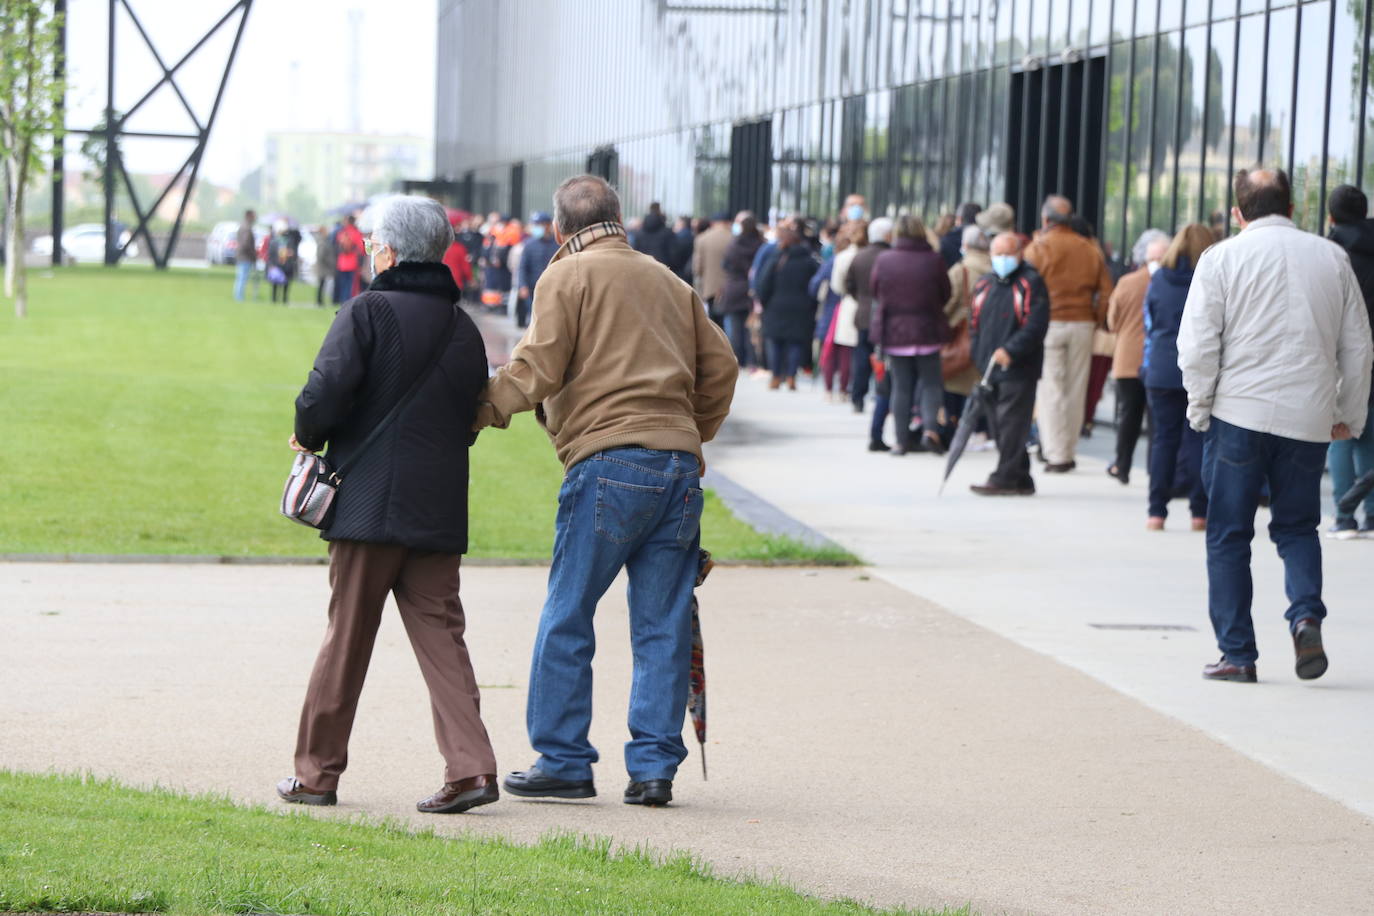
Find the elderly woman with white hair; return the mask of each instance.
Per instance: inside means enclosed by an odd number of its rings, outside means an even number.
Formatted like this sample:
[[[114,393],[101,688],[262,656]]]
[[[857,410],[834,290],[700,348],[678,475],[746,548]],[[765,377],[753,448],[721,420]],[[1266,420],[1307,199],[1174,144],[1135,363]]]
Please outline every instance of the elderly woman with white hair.
[[[487,381],[488,365],[482,339],[472,320],[457,305],[461,295],[442,259],[453,237],[445,209],[435,201],[417,197],[394,197],[375,208],[366,248],[375,277],[368,291],[345,302],[331,326],[297,402],[292,448],[313,452],[328,446],[328,461],[341,477],[334,512],[321,534],[329,542],[331,598],[327,631],[310,679],[299,726],[294,775],[277,784],[277,793],[288,803],[334,805],[354,717],[387,595],[393,594],[430,693],[437,743],[446,765],[443,788],[416,806],[425,813],[456,813],[497,800],[496,761],[479,712],[479,692],[463,636],[466,621],[459,597],[459,562],[468,545],[468,455],[479,394]]]
[[[1146,390],[1141,375],[1145,344],[1144,303],[1150,280],[1170,244],[1170,236],[1161,230],[1150,227],[1142,233],[1132,250],[1132,262],[1138,269],[1120,278],[1110,297],[1106,321],[1107,330],[1116,335],[1111,374],[1115,380],[1118,410],[1116,460],[1107,468],[1107,474],[1128,485],[1134,456],[1146,411]]]

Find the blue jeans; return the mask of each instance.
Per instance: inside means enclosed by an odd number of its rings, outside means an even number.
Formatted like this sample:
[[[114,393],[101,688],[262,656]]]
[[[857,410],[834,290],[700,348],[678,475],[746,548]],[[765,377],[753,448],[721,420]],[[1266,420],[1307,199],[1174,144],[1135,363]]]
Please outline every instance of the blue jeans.
[[[1149,479],[1148,512],[1151,517],[1166,518],[1176,479],[1180,475],[1191,482],[1189,497],[1192,518],[1206,518],[1208,503],[1200,472],[1202,456],[1202,436],[1190,427],[1186,417],[1187,393],[1182,389],[1147,387],[1146,394],[1152,417],[1151,444],[1149,455]]]
[[[869,341],[868,330],[860,329],[858,333],[858,344],[853,347],[851,355],[852,362],[851,371],[851,400],[856,410],[862,410],[870,385],[873,373],[870,358],[873,352],[873,348]]]
[[[1327,459],[1332,481],[1334,501],[1338,503],[1343,495],[1351,488],[1356,478],[1374,469],[1374,408],[1359,439],[1333,441],[1329,447]],[[1374,492],[1363,501],[1363,506],[1366,525],[1374,524]],[[1345,517],[1336,509],[1337,520],[1354,520],[1353,516]]]
[[[357,272],[336,270],[334,277],[334,284],[333,297],[335,303],[343,303],[352,298],[352,292]]]
[[[244,301],[246,286],[254,267],[254,262],[250,261],[238,261],[236,264],[236,273],[234,287],[234,298],[238,301]]]
[[[697,457],[683,452],[620,448],[596,454],[569,469],[560,491],[552,568],[534,650],[527,707],[527,727],[532,746],[541,755],[537,765],[548,775],[567,780],[589,780],[599,755],[588,739],[592,710],[593,618],[598,602],[622,569],[628,570],[628,604],[634,664],[628,721],[631,739],[625,746],[625,764],[632,780],[672,779],[687,753],[682,737],[688,695],[691,648],[691,601],[698,565],[702,495]]]
[[[1204,439],[1203,476],[1209,499],[1206,540],[1210,615],[1221,653],[1233,664],[1250,665],[1258,658],[1251,612],[1253,587],[1250,565],[1255,516],[1264,483],[1270,487],[1270,535],[1285,566],[1285,588],[1290,605],[1285,615],[1292,631],[1301,619],[1324,619],[1327,611],[1321,599],[1322,579],[1321,549],[1317,529],[1320,522],[1320,486],[1327,445],[1290,439],[1237,427],[1214,417]]]
[[[768,338],[766,342],[768,353],[769,368],[775,379],[786,379],[795,378],[801,366],[807,344],[788,341],[777,338]]]
[[[724,324],[723,328],[730,342],[738,363],[743,367],[753,363],[748,331],[746,326],[748,312],[742,311],[729,313],[724,316]]]

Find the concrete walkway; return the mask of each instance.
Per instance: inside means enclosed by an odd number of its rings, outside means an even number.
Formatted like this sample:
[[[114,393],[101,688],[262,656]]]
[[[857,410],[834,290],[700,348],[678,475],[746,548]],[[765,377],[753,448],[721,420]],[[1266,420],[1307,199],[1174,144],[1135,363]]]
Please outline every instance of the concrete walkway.
[[[553,828],[614,837],[623,844],[692,850],[725,874],[770,875],[814,893],[917,906],[972,905],[978,913],[1374,913],[1374,822],[1095,680],[860,570],[721,569],[703,589],[711,707],[710,781],[702,783],[695,758],[679,774],[676,805],[660,811],[619,803],[629,663],[623,593],[619,585],[600,607],[594,740],[601,749],[599,798],[589,803],[502,802],[466,816],[424,819],[411,806],[441,780],[425,692],[402,629],[393,613],[383,625],[359,715],[339,808],[323,815],[393,817],[455,834],[466,830],[532,841]],[[272,783],[289,772],[298,706],[324,623],[326,572],[317,567],[0,564],[0,768],[78,770],[273,804]],[[503,770],[531,762],[522,728],[527,661],[545,583],[540,569],[473,568],[465,575],[464,594],[486,717]],[[1059,585],[1024,559],[1020,606],[1033,633]],[[1197,697],[1246,696],[1261,716],[1286,702],[1281,683],[1255,688],[1212,685]],[[984,543],[936,555],[959,558],[970,589],[978,591],[996,567]],[[1105,653],[1131,657],[1121,633],[1104,633]],[[812,486],[827,481],[825,464],[814,464]],[[807,467],[805,444],[793,443],[794,461]],[[1338,692],[1304,691],[1309,704]],[[915,577],[932,564],[912,557]]]
[[[1374,812],[1374,541],[1324,541],[1328,621],[1324,632],[1333,667],[1321,681],[1298,682],[1286,624],[1281,562],[1264,536],[1267,514],[1261,511],[1255,548],[1256,622],[1260,653],[1258,686],[1209,683],[1200,678],[1201,667],[1218,656],[1207,613],[1204,536],[1189,531],[1186,502],[1176,501],[1165,533],[1146,532],[1146,474],[1138,467],[1128,488],[1105,476],[1105,463],[1080,455],[1078,471],[1064,476],[1037,474],[1038,496],[1028,499],[986,499],[969,494],[968,483],[984,481],[996,460],[993,452],[968,454],[941,497],[936,495],[945,459],[919,454],[898,458],[866,452],[868,417],[823,401],[817,390],[770,392],[758,380],[744,380],[722,442],[707,454],[712,467],[861,556],[881,577],[1024,646],[1069,665],[1370,817]]]

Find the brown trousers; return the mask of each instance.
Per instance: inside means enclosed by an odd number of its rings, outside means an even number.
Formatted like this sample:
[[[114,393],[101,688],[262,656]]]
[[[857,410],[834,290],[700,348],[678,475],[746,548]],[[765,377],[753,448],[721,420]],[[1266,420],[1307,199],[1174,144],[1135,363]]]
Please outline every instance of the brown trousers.
[[[446,764],[446,783],[497,772],[493,750],[481,718],[479,692],[464,638],[465,618],[459,595],[461,555],[418,551],[401,546],[336,540],[329,545],[331,596],[328,628],[311,676],[301,716],[295,759],[295,776],[309,788],[334,791],[347,764],[347,745],[388,592],[393,593],[430,694],[437,744]]]

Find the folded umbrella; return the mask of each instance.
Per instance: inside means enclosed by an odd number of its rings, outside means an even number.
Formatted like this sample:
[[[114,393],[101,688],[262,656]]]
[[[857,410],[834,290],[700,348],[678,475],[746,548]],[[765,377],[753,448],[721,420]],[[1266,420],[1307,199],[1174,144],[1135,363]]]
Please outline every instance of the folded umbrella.
[[[995,391],[995,387],[991,382],[992,374],[997,365],[994,358],[989,363],[982,379],[970,394],[949,447],[945,471],[939,490],[941,493],[966,448],[973,431],[979,420],[986,414],[991,425],[991,414],[989,403]]]
[[[707,777],[705,753],[706,729],[706,684],[704,668],[704,655],[697,597],[694,592],[691,603],[692,613],[692,641],[689,686],[688,708],[700,748],[704,781]],[[715,565],[708,550],[699,550],[699,570],[695,585],[700,587]]]

